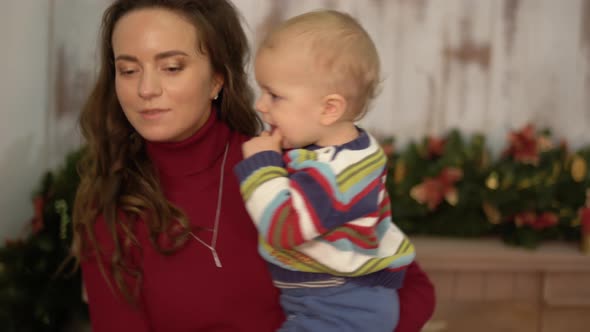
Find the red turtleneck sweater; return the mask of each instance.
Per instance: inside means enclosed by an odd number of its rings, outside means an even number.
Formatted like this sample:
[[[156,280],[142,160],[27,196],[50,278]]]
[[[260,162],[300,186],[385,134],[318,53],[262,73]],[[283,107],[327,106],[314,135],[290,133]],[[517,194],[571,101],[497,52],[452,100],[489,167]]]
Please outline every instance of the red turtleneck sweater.
[[[271,332],[279,328],[284,318],[278,300],[278,292],[273,286],[265,263],[257,254],[257,233],[245,210],[233,169],[234,165],[242,159],[241,145],[247,138],[232,131],[212,115],[203,127],[192,137],[180,143],[148,143],[147,150],[158,170],[164,193],[169,200],[185,212],[192,225],[213,229],[222,161],[226,143],[229,147],[224,173],[222,204],[216,249],[223,267],[216,267],[210,250],[191,237],[181,250],[165,257],[152,248],[145,223],[138,223],[135,232],[143,252],[132,257],[143,272],[138,308],[129,305],[118,295],[114,295],[103,278],[95,258],[82,261],[83,277],[88,296],[93,332],[189,332],[200,331],[223,332]],[[401,318],[397,331],[406,332],[417,331],[431,315],[434,305],[433,287],[418,266],[413,263],[407,272],[405,287],[400,290]],[[95,228],[96,236],[107,257],[112,253],[113,244],[103,219],[98,219]],[[196,234],[210,244],[212,232],[203,231]]]

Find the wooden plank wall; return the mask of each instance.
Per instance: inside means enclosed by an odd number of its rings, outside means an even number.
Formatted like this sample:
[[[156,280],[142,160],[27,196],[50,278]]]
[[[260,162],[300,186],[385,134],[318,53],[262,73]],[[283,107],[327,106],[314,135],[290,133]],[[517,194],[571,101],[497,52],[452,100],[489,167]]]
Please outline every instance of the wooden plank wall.
[[[401,142],[428,134],[440,135],[450,128],[459,128],[469,133],[479,131],[489,135],[492,145],[497,148],[503,144],[507,131],[529,122],[552,128],[556,135],[566,137],[575,146],[590,142],[590,53],[590,0],[358,0],[233,0],[246,19],[254,44],[267,29],[283,19],[315,8],[331,8],[348,12],[358,18],[375,40],[381,56],[385,78],[382,93],[373,110],[362,123],[367,127],[386,134],[395,134]]]
[[[305,11],[320,8],[332,8],[348,12],[359,19],[374,39],[381,56],[384,78],[382,92],[373,109],[362,122],[365,127],[385,135],[396,135],[400,144],[427,134],[439,135],[451,128],[460,128],[467,133],[480,132],[487,134],[493,148],[501,149],[508,131],[529,122],[552,129],[557,136],[567,138],[574,147],[590,142],[590,65],[590,0],[276,0],[233,0],[243,15],[254,47],[263,34],[282,20]],[[61,161],[61,155],[77,144],[75,122],[79,108],[93,78],[96,65],[96,35],[100,17],[108,1],[52,0],[52,36],[49,58],[52,69],[49,82],[50,98],[48,124],[52,149],[56,161]]]

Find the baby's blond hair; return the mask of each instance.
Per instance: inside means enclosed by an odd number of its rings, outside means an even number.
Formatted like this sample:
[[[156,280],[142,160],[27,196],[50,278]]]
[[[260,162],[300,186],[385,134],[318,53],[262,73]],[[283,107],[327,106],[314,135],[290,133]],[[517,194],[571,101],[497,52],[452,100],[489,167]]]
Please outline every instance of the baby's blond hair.
[[[298,43],[302,46],[301,51],[309,54],[331,89],[345,97],[354,120],[362,118],[366,113],[372,100],[377,96],[380,79],[380,62],[377,50],[371,38],[357,20],[347,14],[332,10],[319,10],[310,12],[296,16],[286,21],[268,35],[260,46],[261,50],[265,48],[273,48],[285,43],[291,44]]]

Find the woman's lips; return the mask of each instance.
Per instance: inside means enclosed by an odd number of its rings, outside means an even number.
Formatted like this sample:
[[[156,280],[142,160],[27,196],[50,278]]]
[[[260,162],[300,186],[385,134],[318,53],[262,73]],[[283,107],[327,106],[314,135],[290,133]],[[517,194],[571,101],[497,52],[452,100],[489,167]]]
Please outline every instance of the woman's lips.
[[[160,118],[162,115],[170,111],[170,109],[164,109],[155,108],[151,109],[146,109],[142,110],[139,112],[141,116],[145,119],[151,120]]]

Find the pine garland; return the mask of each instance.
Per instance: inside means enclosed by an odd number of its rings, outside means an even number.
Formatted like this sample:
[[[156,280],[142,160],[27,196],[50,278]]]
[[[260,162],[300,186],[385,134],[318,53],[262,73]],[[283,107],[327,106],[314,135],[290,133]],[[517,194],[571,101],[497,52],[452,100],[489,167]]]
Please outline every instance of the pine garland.
[[[583,225],[590,229],[590,212],[585,214],[586,209],[590,209],[590,173],[587,166],[590,161],[590,146],[571,153],[565,143],[555,144],[548,130],[537,132],[533,126],[529,125],[509,134],[507,146],[498,159],[491,162],[484,136],[474,134],[467,142],[456,129],[442,138],[427,137],[419,143],[412,142],[400,153],[392,152],[390,156],[390,177],[387,185],[392,201],[392,218],[406,233],[463,237],[499,236],[507,243],[533,249],[545,240],[583,241],[584,236],[589,236]],[[392,151],[391,139],[383,144],[387,150]]]
[[[57,271],[68,256],[72,233],[71,226],[64,221],[71,219],[70,212],[76,189],[79,182],[76,166],[82,151],[78,151],[67,156],[64,167],[54,173],[49,172],[44,175],[39,189],[34,196],[35,215],[24,231],[22,238],[6,241],[4,247],[0,248],[0,325],[3,332],[63,331],[65,326],[76,320],[88,320],[87,308],[81,297],[81,277],[79,271],[71,273],[71,266],[66,266],[61,274]]]

